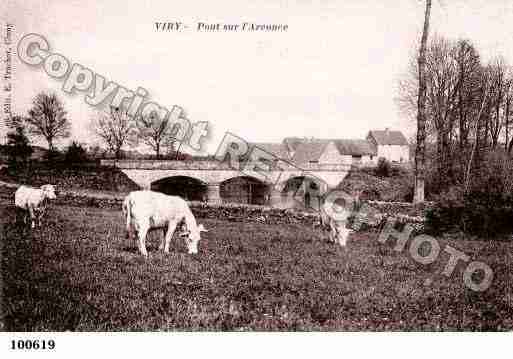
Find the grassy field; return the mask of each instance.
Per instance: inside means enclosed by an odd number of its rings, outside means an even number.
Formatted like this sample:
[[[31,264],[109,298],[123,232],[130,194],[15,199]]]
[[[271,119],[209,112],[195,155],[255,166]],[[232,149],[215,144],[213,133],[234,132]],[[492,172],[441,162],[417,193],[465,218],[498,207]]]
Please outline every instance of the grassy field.
[[[145,260],[136,252],[136,242],[125,240],[121,211],[82,207],[54,206],[44,228],[30,233],[14,223],[14,207],[5,200],[0,204],[2,271],[2,319],[5,331],[193,330],[511,330],[513,326],[513,302],[512,279],[513,247],[511,243],[492,241],[442,241],[462,250],[473,258],[488,263],[496,273],[492,287],[482,293],[472,292],[463,285],[460,266],[450,279],[439,274],[449,258],[444,254],[432,265],[424,266],[411,261],[408,252],[396,254],[391,245],[379,244],[375,233],[360,233],[351,236],[346,249],[325,242],[320,231],[298,225],[283,226],[211,220],[202,221],[210,231],[204,234],[198,256],[187,255],[183,242],[175,241],[169,255],[157,252],[159,232],[152,233],[149,243],[150,258]]]

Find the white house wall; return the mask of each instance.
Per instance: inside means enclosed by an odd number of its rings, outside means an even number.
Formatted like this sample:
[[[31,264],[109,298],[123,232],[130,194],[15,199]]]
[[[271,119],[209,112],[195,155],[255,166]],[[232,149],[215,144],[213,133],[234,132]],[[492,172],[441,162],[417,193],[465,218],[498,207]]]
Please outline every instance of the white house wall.
[[[319,164],[338,164],[342,163],[351,164],[351,156],[341,155],[338,149],[334,143],[330,142],[326,147],[323,152],[319,158]]]
[[[377,149],[378,158],[383,157],[390,161],[397,162],[409,162],[409,150],[408,146],[388,145],[379,145]]]

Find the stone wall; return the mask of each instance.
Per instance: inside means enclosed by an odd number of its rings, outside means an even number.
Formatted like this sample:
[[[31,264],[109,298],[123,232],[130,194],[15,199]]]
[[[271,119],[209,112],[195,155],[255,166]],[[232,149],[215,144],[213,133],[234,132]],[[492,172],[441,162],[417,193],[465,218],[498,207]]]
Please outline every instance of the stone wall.
[[[194,201],[189,203],[193,212],[197,218],[208,218],[242,222],[254,222],[272,224],[300,224],[315,227],[320,227],[320,216],[318,212],[308,212],[297,209],[282,209],[265,206],[230,203],[215,204]],[[365,218],[363,229],[375,229],[380,227],[387,218],[393,218],[400,222],[413,224],[416,229],[421,232],[424,224],[424,213],[431,203],[427,203],[420,206],[415,206],[409,203],[395,202],[383,202],[369,201],[363,203],[375,209],[380,215],[370,220]],[[52,201],[52,205],[90,207],[117,210],[121,211],[121,206],[126,193],[118,193],[86,192],[75,190],[61,191],[57,200]],[[4,201],[13,201],[14,192],[17,186],[6,183],[0,183],[0,198]]]
[[[320,216],[318,212],[306,211],[299,209],[282,209],[265,206],[231,203],[221,203],[217,204],[191,201],[189,203],[193,212],[197,218],[208,218],[242,222],[255,222],[273,224],[303,224],[316,227],[320,225]],[[387,218],[392,218],[400,222],[413,224],[417,230],[422,231],[425,218],[425,211],[432,203],[427,203],[419,206],[400,202],[385,202],[369,201],[363,203],[375,209],[379,214],[378,219],[365,219],[363,229],[375,228],[380,227]],[[121,204],[124,196],[120,195],[116,196],[110,195],[95,196],[66,192],[55,203],[61,205],[70,205],[116,209],[121,210]]]

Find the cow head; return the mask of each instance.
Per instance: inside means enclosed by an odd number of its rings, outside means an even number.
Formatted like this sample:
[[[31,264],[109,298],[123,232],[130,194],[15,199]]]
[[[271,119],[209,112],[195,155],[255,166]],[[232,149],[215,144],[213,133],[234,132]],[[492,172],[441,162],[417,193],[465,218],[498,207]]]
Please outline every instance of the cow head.
[[[182,230],[181,236],[186,238],[186,243],[188,250],[189,254],[196,254],[198,251],[198,244],[201,238],[200,235],[201,232],[208,232],[208,230],[206,230],[202,224],[199,224],[196,228],[192,229],[188,229]],[[186,227],[185,224],[184,227]]]
[[[53,185],[47,184],[40,187],[41,191],[42,190],[45,197],[46,198],[51,199],[55,199],[56,197],[55,188]]]

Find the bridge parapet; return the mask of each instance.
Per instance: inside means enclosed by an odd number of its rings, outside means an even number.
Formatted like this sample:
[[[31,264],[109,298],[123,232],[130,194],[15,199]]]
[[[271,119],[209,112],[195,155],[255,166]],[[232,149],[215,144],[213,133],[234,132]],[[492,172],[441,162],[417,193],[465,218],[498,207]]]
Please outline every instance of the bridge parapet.
[[[213,170],[230,171],[237,170],[237,168],[232,168],[228,162],[210,161],[181,161],[159,160],[101,160],[101,165],[115,167],[122,169],[167,170]],[[280,161],[274,165],[274,170],[300,172],[332,171],[336,172],[345,171],[349,171],[351,165],[346,163],[334,164],[326,164],[308,163],[300,167],[290,163]],[[241,164],[240,171],[249,171],[256,167],[262,168],[262,164],[258,162]]]

